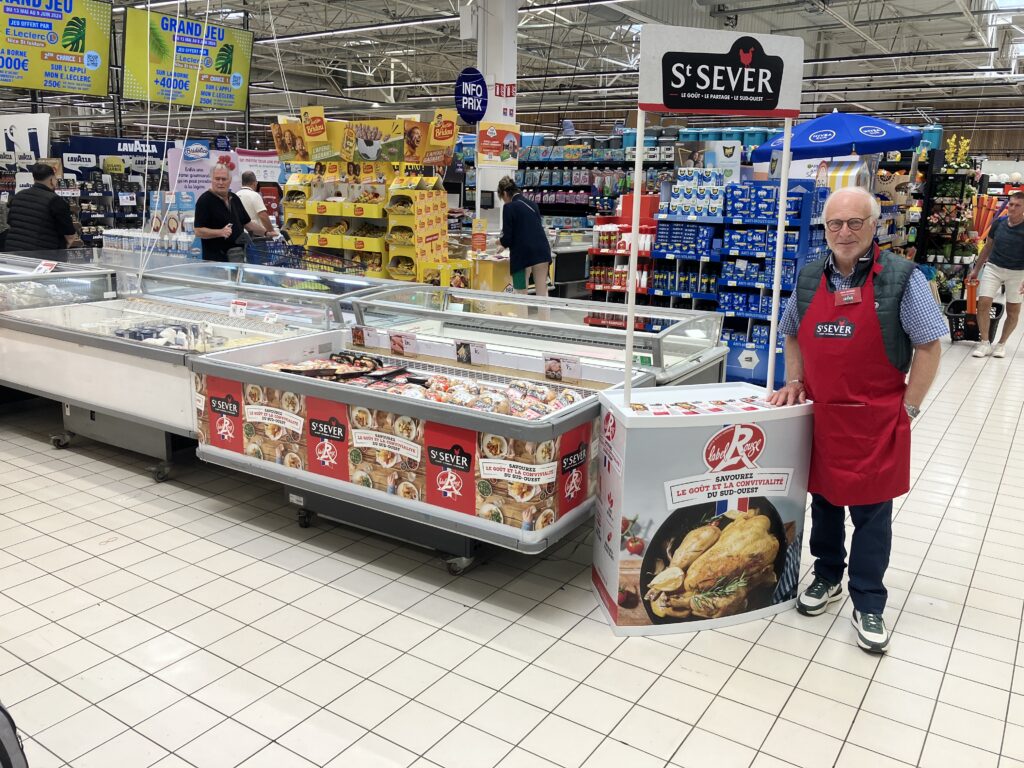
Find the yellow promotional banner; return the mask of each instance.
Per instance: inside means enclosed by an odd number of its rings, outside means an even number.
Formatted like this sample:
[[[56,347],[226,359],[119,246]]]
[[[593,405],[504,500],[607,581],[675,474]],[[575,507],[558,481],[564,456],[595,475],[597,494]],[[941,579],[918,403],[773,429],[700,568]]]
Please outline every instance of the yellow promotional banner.
[[[254,33],[235,28],[129,7],[126,11],[123,92],[125,97],[207,109],[245,110],[246,105]]]
[[[283,119],[271,125],[271,133],[279,159],[283,162],[303,162],[309,159],[304,142],[301,123],[296,120]],[[300,159],[299,154],[305,155]]]
[[[109,52],[111,33],[111,3],[93,0],[21,0],[0,3],[0,30],[3,36],[0,47],[0,87],[32,89],[92,95],[106,95],[108,91]]]
[[[435,111],[433,119],[429,125],[426,151],[422,161],[425,165],[444,166],[450,165],[454,154],[454,149],[457,139],[457,112],[453,109],[439,109]]]

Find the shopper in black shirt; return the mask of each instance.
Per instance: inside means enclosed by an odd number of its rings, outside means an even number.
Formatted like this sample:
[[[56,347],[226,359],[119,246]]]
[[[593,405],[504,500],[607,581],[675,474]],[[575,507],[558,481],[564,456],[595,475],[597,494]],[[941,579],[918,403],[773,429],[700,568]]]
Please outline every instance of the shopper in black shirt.
[[[202,240],[203,260],[244,262],[244,250],[243,229],[261,237],[266,232],[259,223],[252,222],[240,199],[230,191],[231,171],[223,165],[218,165],[211,171],[211,188],[200,196],[196,204],[194,222],[195,235]]]
[[[70,246],[77,241],[77,233],[73,221],[70,207],[66,200],[56,194],[57,179],[53,167],[41,163],[31,167],[34,185],[14,195],[9,204],[8,221],[9,228],[4,248],[12,252],[37,251],[57,251]]]
[[[514,289],[519,292],[526,292],[529,278],[532,274],[536,296],[547,296],[547,278],[552,256],[550,245],[537,204],[525,198],[512,177],[504,177],[498,182],[497,193],[504,204],[502,210],[502,231],[499,244],[510,251],[510,270]]]

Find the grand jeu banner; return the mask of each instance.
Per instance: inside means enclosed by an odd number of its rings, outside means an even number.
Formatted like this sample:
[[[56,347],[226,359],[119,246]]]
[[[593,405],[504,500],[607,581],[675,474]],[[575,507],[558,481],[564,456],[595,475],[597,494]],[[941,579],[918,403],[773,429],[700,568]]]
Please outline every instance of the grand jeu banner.
[[[0,87],[21,88],[101,96],[108,93],[109,52],[111,32],[111,4],[94,0],[5,0],[0,6],[0,30],[3,36],[0,46]]]
[[[126,12],[123,93],[124,97],[209,109],[244,110],[247,102],[250,62],[254,33],[230,27],[157,13],[138,8],[128,8]]]

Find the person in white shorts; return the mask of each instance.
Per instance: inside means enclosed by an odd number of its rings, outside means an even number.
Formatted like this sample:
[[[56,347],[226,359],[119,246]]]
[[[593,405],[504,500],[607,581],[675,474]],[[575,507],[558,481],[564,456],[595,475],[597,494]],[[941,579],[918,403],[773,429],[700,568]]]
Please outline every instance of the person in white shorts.
[[[970,275],[970,279],[976,279],[981,272],[977,312],[980,340],[972,355],[979,358],[991,355],[998,358],[1005,357],[1005,345],[1016,327],[1019,319],[1022,299],[1021,291],[1024,286],[1024,192],[1015,192],[1009,198],[1006,217],[997,219],[992,224],[987,241]],[[989,339],[991,317],[990,313],[993,300],[999,293],[1001,287],[1005,289],[1006,315],[1000,339],[994,346]]]

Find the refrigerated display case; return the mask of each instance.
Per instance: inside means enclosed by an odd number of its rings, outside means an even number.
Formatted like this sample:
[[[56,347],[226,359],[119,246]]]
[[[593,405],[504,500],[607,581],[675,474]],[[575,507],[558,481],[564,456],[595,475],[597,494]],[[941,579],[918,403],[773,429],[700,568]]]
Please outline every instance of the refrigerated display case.
[[[625,305],[600,305],[598,315],[593,302],[559,298],[501,294],[421,286],[410,286],[378,291],[352,300],[357,326],[371,325],[416,334],[419,344],[443,348],[455,340],[487,344],[489,355],[507,362],[506,368],[517,369],[529,359],[536,365],[544,354],[578,356],[584,365],[625,367]],[[723,382],[727,349],[718,344],[723,315],[714,312],[638,307],[635,318],[634,359],[636,366],[654,375],[657,385]]]
[[[247,301],[248,311],[262,314],[273,313],[281,316],[286,314],[295,322],[302,322],[303,316],[319,316],[324,309],[328,312],[330,321],[339,325],[352,322],[351,298],[384,286],[399,285],[396,281],[295,269],[235,263],[209,262],[193,262],[146,271],[143,276],[142,290],[148,294],[193,300],[217,294]]]
[[[176,285],[172,291],[159,277],[145,277],[146,285],[154,294],[120,294],[113,290],[114,272],[110,270],[64,271],[30,276],[50,293],[73,293],[74,302],[0,311],[0,383],[21,391],[61,401],[65,432],[52,437],[55,446],[64,447],[75,433],[161,459],[153,474],[159,479],[166,478],[174,451],[195,436],[193,389],[186,360],[191,355],[289,337],[298,337],[333,326],[328,299],[314,312],[306,305],[297,306],[299,317],[248,314],[245,301],[228,292]]]
[[[192,358],[201,459],[283,483],[306,526],[313,514],[434,547],[451,555],[450,570],[459,572],[470,564],[480,541],[534,554],[548,548],[586,518],[592,506],[596,480],[597,392],[621,386],[626,375],[619,332],[582,323],[586,309],[564,301],[495,296],[476,292],[415,286],[354,297],[355,327]],[[702,356],[714,350],[721,320],[716,314],[676,313],[666,334],[648,334],[649,353],[676,376],[687,359],[698,372]],[[579,360],[577,380],[550,381],[550,356],[567,350]],[[660,368],[634,370],[633,386],[653,386]],[[472,344],[486,359],[461,356],[458,342]]]

